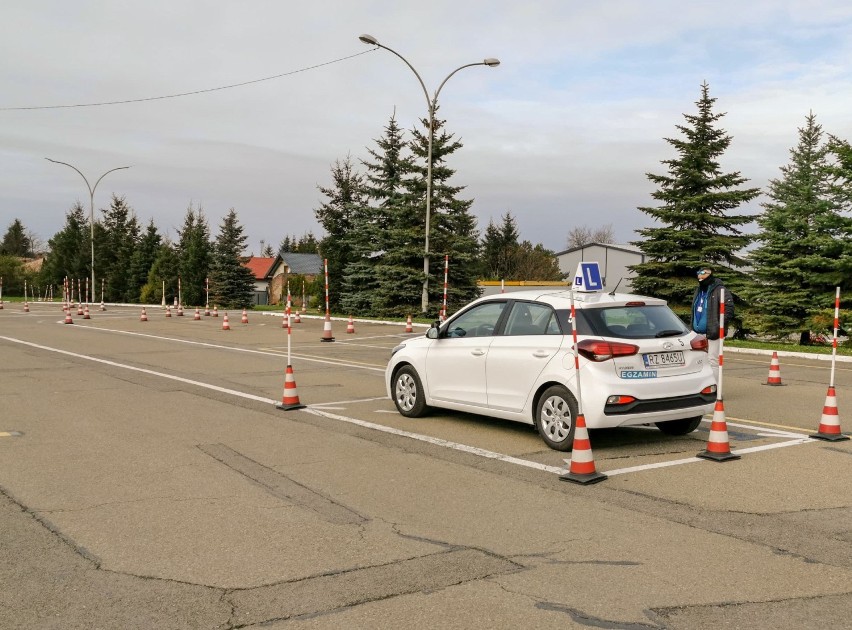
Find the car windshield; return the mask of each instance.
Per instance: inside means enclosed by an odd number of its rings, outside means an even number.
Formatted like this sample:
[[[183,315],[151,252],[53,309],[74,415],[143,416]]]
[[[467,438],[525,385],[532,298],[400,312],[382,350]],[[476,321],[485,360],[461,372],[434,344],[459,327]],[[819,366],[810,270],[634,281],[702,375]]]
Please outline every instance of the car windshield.
[[[629,305],[625,306],[602,308],[588,308],[581,311],[584,319],[594,334],[607,337],[638,339],[658,338],[672,336],[679,336],[689,332],[683,323],[667,305]],[[577,329],[582,331],[582,326]]]

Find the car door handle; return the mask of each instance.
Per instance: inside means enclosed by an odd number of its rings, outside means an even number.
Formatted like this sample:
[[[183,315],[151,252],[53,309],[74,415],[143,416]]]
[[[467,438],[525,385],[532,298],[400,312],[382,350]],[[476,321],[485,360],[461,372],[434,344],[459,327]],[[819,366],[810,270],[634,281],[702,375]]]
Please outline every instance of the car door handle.
[[[533,352],[533,356],[534,356],[538,358],[545,358],[549,357],[551,353],[544,350],[538,350]]]
[[[485,351],[481,349],[477,348],[472,350],[471,349],[471,354],[475,356],[481,356],[485,354]]]

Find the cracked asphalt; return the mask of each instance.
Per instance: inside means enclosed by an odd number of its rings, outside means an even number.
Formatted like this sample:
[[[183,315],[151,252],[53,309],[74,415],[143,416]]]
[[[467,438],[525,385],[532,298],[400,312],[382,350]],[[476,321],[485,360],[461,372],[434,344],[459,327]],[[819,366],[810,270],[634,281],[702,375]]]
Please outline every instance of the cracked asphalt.
[[[35,303],[27,315],[8,302],[0,313],[0,628],[491,628],[701,629],[706,628],[848,628],[852,605],[852,442],[791,441],[790,436],[816,430],[826,392],[828,364],[794,357],[780,360],[785,387],[765,387],[769,357],[726,353],[726,402],[732,449],[752,449],[732,463],[697,462],[651,467],[689,459],[704,448],[708,427],[677,439],[646,428],[590,432],[597,469],[617,473],[592,487],[564,483],[549,470],[563,465],[564,454],[548,450],[530,427],[460,414],[437,413],[420,420],[402,419],[384,397],[383,367],[390,349],[406,336],[402,325],[356,322],[356,334],[345,335],[345,322],[334,322],[337,342],[321,344],[322,320],[307,318],[292,330],[292,364],[304,410],[280,411],[272,405],[281,399],[288,338],[278,318],[251,313],[249,324],[222,331],[220,319],[165,318],[153,308],[143,324],[136,309],[116,306],[65,326],[59,304]],[[852,364],[840,364],[836,378],[841,425],[848,433],[852,406]],[[530,467],[442,445],[442,441],[530,462]]]

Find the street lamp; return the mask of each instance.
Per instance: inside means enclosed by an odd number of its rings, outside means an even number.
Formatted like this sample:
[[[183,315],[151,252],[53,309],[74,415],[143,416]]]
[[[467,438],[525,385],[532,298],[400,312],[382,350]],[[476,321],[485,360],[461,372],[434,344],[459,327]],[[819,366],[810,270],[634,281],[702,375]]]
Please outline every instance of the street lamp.
[[[91,247],[91,269],[92,295],[94,295],[95,289],[94,254],[94,222],[93,199],[95,190],[100,181],[108,174],[114,171],[131,168],[129,166],[117,167],[106,172],[95,182],[94,187],[90,185],[87,179],[80,170],[70,164],[48,158],[44,158],[51,162],[68,166],[78,172],[84,180],[90,192],[90,225]]]
[[[431,98],[421,76],[408,60],[396,51],[378,42],[376,38],[366,33],[358,37],[363,43],[385,49],[397,56],[410,68],[417,78],[426,97],[429,120],[426,195],[425,233],[424,266],[424,278],[421,305],[421,310],[425,315],[428,311],[428,296],[429,262],[430,247],[429,243],[430,233],[430,223],[432,188],[432,158],[434,127],[434,118],[438,97],[442,88],[452,76],[462,69],[475,66],[497,67],[501,62],[495,58],[487,58],[480,62],[462,65],[451,72],[441,83]]]

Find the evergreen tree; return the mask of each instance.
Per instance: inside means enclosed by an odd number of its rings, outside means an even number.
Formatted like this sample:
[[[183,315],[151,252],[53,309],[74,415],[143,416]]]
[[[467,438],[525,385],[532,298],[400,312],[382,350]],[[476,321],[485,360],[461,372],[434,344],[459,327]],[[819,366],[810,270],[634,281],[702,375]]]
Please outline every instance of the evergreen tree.
[[[181,298],[184,304],[198,306],[206,303],[206,282],[210,269],[211,248],[209,228],[201,207],[196,210],[191,203],[187,210],[182,228],[178,230],[178,251],[181,286]]]
[[[21,221],[16,218],[10,225],[0,244],[0,255],[23,257],[30,257],[32,254],[32,244]]]
[[[176,250],[172,243],[166,240],[159,247],[147,277],[147,281],[140,293],[140,301],[147,304],[160,303],[172,304],[177,296],[177,282],[179,270],[179,258]]]
[[[712,113],[715,98],[709,98],[709,85],[705,82],[701,87],[701,97],[696,103],[699,112],[694,115],[683,114],[687,124],[676,126],[686,139],[665,139],[677,152],[679,157],[662,161],[668,168],[668,175],[647,174],[648,179],[659,187],[651,196],[661,202],[660,206],[638,208],[664,226],[636,230],[645,240],[634,242],[646,256],[647,262],[630,267],[637,275],[632,283],[636,292],[663,298],[675,303],[685,304],[691,300],[695,287],[695,270],[701,263],[712,264],[718,276],[723,277],[730,288],[736,290],[745,284],[745,274],[730,268],[745,264],[737,254],[751,239],[738,228],[752,220],[748,215],[729,214],[741,205],[754,199],[760,192],[757,188],[739,189],[747,180],[739,172],[721,173],[719,158],[730,145],[732,138],[714,124],[725,115]]]
[[[95,240],[96,254],[95,260],[96,274],[105,279],[105,300],[115,302],[128,301],[136,299],[137,287],[130,280],[131,261],[139,236],[139,226],[134,211],[126,202],[125,198],[113,194],[109,208],[102,211],[104,216],[101,225],[104,234],[98,234]]]
[[[847,289],[852,288],[852,219],[841,214],[842,201],[833,185],[833,173],[829,160],[829,149],[822,141],[822,128],[812,113],[807,116],[805,126],[799,129],[799,143],[790,152],[790,162],[781,168],[781,177],[770,181],[768,193],[769,201],[762,204],[763,213],[757,218],[761,231],[758,237],[760,245],[751,253],[756,283],[749,296],[758,313],[753,325],[761,331],[780,336],[800,331],[802,342],[807,343],[809,339],[807,318],[816,311],[834,305],[835,285]]]
[[[3,295],[7,296],[16,295],[23,295],[23,286],[26,275],[24,266],[20,257],[10,255],[0,254],[0,279],[2,279]]]
[[[66,213],[66,222],[64,227],[51,238],[48,242],[50,252],[46,257],[41,274],[41,284],[46,285],[54,285],[57,289],[56,295],[61,298],[65,279],[72,281],[89,277],[90,269],[90,255],[89,226],[85,211],[79,201]]]
[[[514,249],[511,266],[514,270],[514,276],[508,279],[517,280],[557,281],[562,279],[563,275],[560,269],[554,252],[545,248],[540,244],[533,246],[530,241],[525,240]]]
[[[312,232],[310,231],[302,235],[302,236],[295,245],[292,251],[296,253],[304,253],[317,254],[319,251],[319,244],[316,238]]]
[[[355,258],[353,241],[356,237],[355,231],[363,223],[367,207],[363,176],[356,172],[349,155],[343,161],[337,160],[332,168],[333,187],[317,187],[328,198],[314,213],[326,233],[320,244],[320,254],[328,260],[329,282],[329,298],[330,308],[336,308],[340,304],[344,270]]]
[[[494,280],[507,279],[516,279],[516,253],[519,247],[519,235],[516,221],[509,211],[503,215],[501,225],[497,226],[490,220],[482,241],[482,265],[480,273],[483,278]]]
[[[236,211],[232,207],[221,225],[214,247],[210,284],[211,296],[215,303],[226,308],[247,308],[253,304],[254,290],[254,278],[252,272],[242,264],[242,255],[246,248],[247,238],[242,227],[239,223]]]
[[[432,191],[430,226],[429,305],[430,316],[437,314],[442,300],[443,282],[437,280],[443,278],[444,256],[449,254],[450,260],[448,305],[454,310],[478,296],[480,291],[477,285],[479,248],[479,237],[475,217],[469,212],[474,200],[462,200],[457,197],[465,186],[450,186],[449,181],[456,171],[446,165],[447,158],[464,145],[444,129],[444,121],[434,119],[432,154]],[[407,181],[411,196],[418,200],[423,199],[423,205],[417,202],[418,216],[425,227],[425,205],[429,123],[428,119],[421,119],[425,132],[415,128],[410,146],[415,158],[422,160],[422,168],[419,161],[413,170],[417,176]]]
[[[132,301],[140,300],[145,303],[141,298],[142,291],[148,281],[149,273],[157,259],[162,243],[162,239],[152,219],[149,223],[145,232],[141,237],[138,244],[131,257],[129,276],[129,292],[133,293]]]

